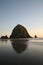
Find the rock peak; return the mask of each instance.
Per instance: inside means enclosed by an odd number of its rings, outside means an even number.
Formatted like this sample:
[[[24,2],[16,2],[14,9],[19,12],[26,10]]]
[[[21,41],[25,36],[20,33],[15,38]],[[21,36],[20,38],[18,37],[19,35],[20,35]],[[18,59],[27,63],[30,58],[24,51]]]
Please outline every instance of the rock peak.
[[[32,37],[28,34],[27,29],[23,26],[19,24],[17,25],[16,25],[12,31],[10,38],[30,38]]]

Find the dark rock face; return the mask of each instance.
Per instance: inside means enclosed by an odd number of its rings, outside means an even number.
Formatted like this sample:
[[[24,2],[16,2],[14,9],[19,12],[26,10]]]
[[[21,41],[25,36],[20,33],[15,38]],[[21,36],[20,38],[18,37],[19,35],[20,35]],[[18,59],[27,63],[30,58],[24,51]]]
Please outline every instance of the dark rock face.
[[[8,39],[7,35],[3,36],[1,36],[1,39]]]
[[[13,29],[13,30],[11,34],[10,38],[31,38],[31,37],[28,33],[25,27],[19,24]]]
[[[37,38],[36,34],[35,37],[36,38]]]

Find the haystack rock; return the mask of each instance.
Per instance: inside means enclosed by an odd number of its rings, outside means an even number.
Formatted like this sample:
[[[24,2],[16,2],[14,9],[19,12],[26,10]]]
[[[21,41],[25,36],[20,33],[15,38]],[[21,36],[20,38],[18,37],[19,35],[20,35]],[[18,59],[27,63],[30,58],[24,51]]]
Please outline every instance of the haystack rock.
[[[25,27],[19,24],[16,26],[15,27],[12,31],[11,36],[10,34],[10,38],[14,38],[12,39],[17,38],[31,38],[31,37],[28,33]]]

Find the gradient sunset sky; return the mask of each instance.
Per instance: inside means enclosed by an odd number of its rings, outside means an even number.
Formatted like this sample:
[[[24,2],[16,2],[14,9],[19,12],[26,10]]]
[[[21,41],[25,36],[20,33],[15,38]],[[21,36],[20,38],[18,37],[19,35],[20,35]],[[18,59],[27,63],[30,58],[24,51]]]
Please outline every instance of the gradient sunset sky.
[[[8,35],[9,36],[11,34],[12,30],[17,24],[21,24],[21,25],[25,26],[25,27],[28,31],[30,35],[34,37],[34,35],[37,35],[39,37],[43,37],[43,0],[0,0],[0,37],[3,35]]]

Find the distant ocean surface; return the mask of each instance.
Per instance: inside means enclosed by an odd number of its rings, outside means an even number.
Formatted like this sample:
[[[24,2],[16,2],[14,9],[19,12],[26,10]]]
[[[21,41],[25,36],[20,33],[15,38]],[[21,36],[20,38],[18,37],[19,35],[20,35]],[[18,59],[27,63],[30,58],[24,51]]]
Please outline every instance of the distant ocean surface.
[[[23,38],[25,39],[20,38],[18,39],[7,39],[9,40],[5,39],[0,39],[0,65],[43,65],[43,38]]]

